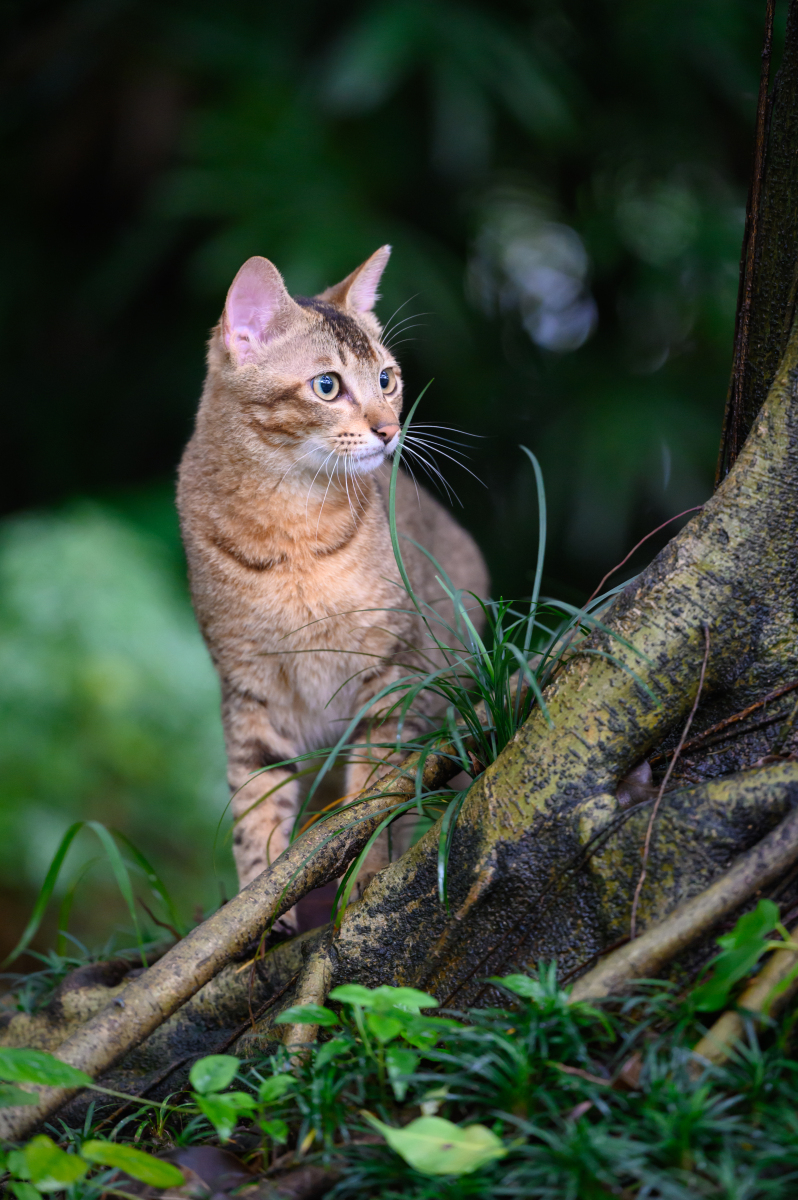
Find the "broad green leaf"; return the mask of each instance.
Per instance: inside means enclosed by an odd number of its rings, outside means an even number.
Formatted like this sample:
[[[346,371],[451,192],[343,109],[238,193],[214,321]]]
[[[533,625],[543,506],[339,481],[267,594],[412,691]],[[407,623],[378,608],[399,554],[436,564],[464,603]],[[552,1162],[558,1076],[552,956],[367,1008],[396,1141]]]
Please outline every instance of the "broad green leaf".
[[[0,1079],[14,1083],[29,1083],[41,1085],[61,1087],[81,1087],[93,1085],[93,1081],[89,1075],[43,1051],[25,1048],[2,1048],[0,1052]]]
[[[314,1060],[314,1070],[321,1070],[336,1057],[351,1050],[352,1043],[345,1038],[334,1038],[329,1041],[316,1048]]]
[[[159,1159],[148,1153],[127,1145],[101,1140],[91,1140],[84,1143],[81,1149],[81,1156],[89,1162],[122,1170],[132,1177],[146,1184],[158,1188],[181,1187],[185,1182],[184,1174],[173,1164]]]
[[[419,1060],[419,1056],[411,1050],[397,1046],[389,1046],[386,1052],[385,1060],[390,1083],[395,1096],[400,1103],[404,1100],[408,1086],[408,1080],[402,1077],[410,1075],[416,1070]]]
[[[38,1095],[17,1087],[12,1084],[0,1084],[0,1108],[12,1106],[35,1104],[39,1098]]]
[[[326,1007],[314,1004],[298,1006],[292,1006],[277,1017],[275,1023],[282,1024],[311,1024],[329,1027],[340,1024],[339,1019],[336,1014]]]
[[[411,1013],[419,1013],[422,1009],[439,1007],[439,1002],[434,997],[416,989],[405,987],[393,987],[389,985],[383,985],[374,990],[372,997],[372,1009],[383,1012],[392,1008],[398,1008]]]
[[[730,933],[717,939],[722,951],[712,962],[713,972],[709,978],[692,991],[692,998],[697,1011],[716,1011],[726,1005],[733,986],[748,973],[768,947],[768,935],[775,927],[779,919],[779,908],[774,902],[762,899],[754,910],[741,916]]]
[[[460,1127],[440,1117],[419,1117],[401,1129],[386,1125],[365,1111],[365,1118],[382,1134],[389,1146],[412,1167],[422,1173],[430,1175],[463,1175],[473,1172],[493,1160],[504,1156],[507,1152],[497,1135],[483,1125]]]
[[[37,1188],[30,1183],[24,1182],[11,1181],[8,1185],[16,1200],[40,1200],[41,1194]]]
[[[281,1143],[285,1143],[288,1138],[288,1126],[286,1122],[279,1118],[272,1118],[272,1119],[260,1121],[260,1126],[264,1133],[275,1141]]]
[[[199,1060],[192,1066],[189,1076],[190,1081],[195,1090],[202,1094],[215,1093],[223,1090],[230,1085],[236,1075],[240,1061],[237,1057],[226,1055],[210,1055]]]
[[[7,1169],[13,1175],[26,1180],[30,1178],[30,1174],[24,1154],[21,1150],[12,1150],[8,1152],[7,1161]]]
[[[525,998],[534,999],[540,998],[542,990],[540,982],[528,976],[519,974],[513,974],[503,977],[491,977],[489,982],[494,983],[517,995]]]
[[[337,987],[330,992],[329,998],[338,1002],[353,1005],[358,1005],[365,1008],[371,1005],[373,993],[372,989],[356,984],[349,984]]]
[[[62,1190],[82,1177],[88,1169],[87,1163],[76,1154],[69,1154],[59,1148],[47,1135],[40,1135],[32,1139],[22,1150],[31,1181],[41,1192]]]
[[[261,1104],[270,1104],[282,1098],[294,1085],[296,1081],[291,1074],[279,1074],[266,1079],[259,1086],[259,1100]]]
[[[404,1024],[403,1037],[410,1045],[422,1050],[434,1047],[447,1028],[457,1028],[461,1027],[459,1022],[452,1018],[429,1018],[418,1015],[409,1015]]]
[[[395,1017],[374,1012],[368,1012],[366,1016],[366,1024],[370,1031],[374,1033],[380,1043],[384,1044],[392,1040],[403,1030],[403,1022]]]
[[[212,1124],[220,1138],[223,1142],[229,1140],[236,1126],[240,1115],[245,1112],[250,1112],[257,1106],[253,1096],[240,1092],[221,1094],[213,1094],[197,1097],[197,1104],[200,1110]]]

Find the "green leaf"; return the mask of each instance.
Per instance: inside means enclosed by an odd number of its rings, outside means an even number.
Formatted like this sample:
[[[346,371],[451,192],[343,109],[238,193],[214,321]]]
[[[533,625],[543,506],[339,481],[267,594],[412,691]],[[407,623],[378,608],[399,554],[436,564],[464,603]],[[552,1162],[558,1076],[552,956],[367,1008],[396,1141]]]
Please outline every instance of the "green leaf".
[[[236,1075],[240,1062],[239,1058],[228,1055],[210,1055],[199,1060],[192,1066],[189,1076],[189,1080],[196,1091],[202,1094],[213,1093],[221,1091],[230,1085]]]
[[[362,1115],[382,1134],[389,1146],[417,1171],[430,1175],[463,1175],[473,1172],[493,1160],[505,1156],[507,1152],[498,1137],[487,1127],[480,1125],[461,1127],[440,1117],[419,1117],[401,1129],[388,1126],[365,1111]]]
[[[342,1003],[364,1007],[370,1007],[373,993],[372,989],[356,984],[338,986],[329,993],[329,998]]]
[[[29,921],[18,943],[11,952],[0,965],[2,971],[24,952],[37,932],[54,890],[65,858],[73,840],[83,827],[84,822],[80,821],[71,825],[64,834],[49,867]]]
[[[212,1124],[223,1142],[229,1140],[242,1113],[253,1111],[257,1106],[254,1097],[244,1092],[223,1093],[197,1097],[197,1104],[200,1110]]]
[[[435,998],[419,990],[406,987],[393,987],[389,985],[384,985],[374,989],[372,1003],[374,1010],[385,1012],[389,1009],[396,1008],[415,1014],[426,1008],[437,1008],[440,1004]]]
[[[10,1173],[22,1179],[29,1180],[30,1174],[25,1157],[22,1150],[12,1150],[8,1152],[7,1161],[7,1168]]]
[[[392,1046],[387,1049],[385,1059],[389,1080],[396,1099],[401,1103],[404,1099],[408,1088],[408,1080],[401,1077],[410,1075],[416,1070],[419,1060],[419,1056],[411,1050],[397,1046]]]
[[[336,1057],[351,1050],[352,1044],[350,1041],[344,1038],[334,1038],[329,1041],[316,1048],[314,1060],[314,1070],[321,1070]]]
[[[275,1023],[280,1024],[308,1024],[319,1025],[328,1027],[341,1024],[336,1014],[326,1007],[314,1004],[299,1006],[292,1006],[277,1017]]]
[[[41,1192],[62,1190],[82,1177],[88,1169],[87,1164],[83,1159],[75,1154],[69,1154],[62,1150],[47,1135],[39,1135],[31,1140],[22,1150],[31,1181]]]
[[[260,1120],[260,1126],[263,1131],[276,1142],[283,1143],[287,1142],[289,1129],[287,1123],[279,1117],[267,1120]]]
[[[385,1044],[394,1039],[403,1030],[403,1022],[395,1017],[388,1015],[372,1012],[368,1012],[366,1016],[366,1023],[369,1030],[374,1033],[380,1043]]]
[[[438,1001],[428,994],[413,988],[383,985],[375,989],[370,989],[354,983],[335,988],[330,994],[330,999],[347,1004],[358,1006],[371,1011],[387,1012],[391,1009],[401,1009],[408,1012],[416,1013],[425,1008],[438,1007]]]
[[[40,1099],[38,1095],[24,1090],[11,1084],[0,1084],[0,1108],[13,1106],[34,1104]]]
[[[41,1194],[38,1189],[31,1184],[26,1182],[10,1181],[9,1186],[16,1200],[40,1200]]]
[[[541,989],[539,981],[522,974],[512,974],[504,977],[490,977],[489,982],[494,983],[524,998],[537,998]]]
[[[43,1051],[25,1048],[2,1048],[0,1052],[0,1080],[16,1083],[29,1083],[48,1086],[63,1087],[77,1087],[92,1086],[94,1081],[89,1075]]]
[[[461,1027],[459,1022],[451,1018],[428,1018],[418,1015],[411,1015],[405,1022],[403,1037],[411,1045],[422,1050],[431,1048],[437,1043],[447,1028],[457,1028]]]
[[[132,1177],[148,1185],[159,1188],[180,1187],[186,1182],[182,1172],[174,1165],[143,1151],[127,1145],[101,1140],[91,1140],[84,1143],[81,1149],[81,1156],[90,1162],[122,1170]]]
[[[754,910],[741,916],[730,933],[717,939],[717,943],[723,949],[710,965],[714,968],[711,977],[692,991],[692,998],[697,1011],[715,1011],[727,1005],[733,985],[748,973],[768,947],[768,935],[775,927],[779,919],[779,908],[774,902],[762,899]]]
[[[282,1098],[294,1085],[296,1081],[291,1074],[280,1074],[264,1079],[259,1088],[259,1100],[261,1104],[270,1104]]]

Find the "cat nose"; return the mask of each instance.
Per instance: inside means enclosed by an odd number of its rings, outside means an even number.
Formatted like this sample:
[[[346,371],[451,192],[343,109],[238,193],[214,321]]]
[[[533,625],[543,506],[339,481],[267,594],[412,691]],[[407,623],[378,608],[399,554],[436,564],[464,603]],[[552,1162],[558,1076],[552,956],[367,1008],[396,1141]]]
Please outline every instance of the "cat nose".
[[[385,423],[376,427],[372,427],[372,431],[385,443],[389,442],[400,430],[400,426],[395,423]]]

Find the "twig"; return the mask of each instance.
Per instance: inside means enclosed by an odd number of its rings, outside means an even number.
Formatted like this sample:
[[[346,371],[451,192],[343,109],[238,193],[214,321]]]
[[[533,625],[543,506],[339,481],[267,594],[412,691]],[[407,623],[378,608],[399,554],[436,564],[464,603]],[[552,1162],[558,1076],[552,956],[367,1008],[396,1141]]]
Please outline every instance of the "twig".
[[[608,579],[623,567],[626,563],[645,542],[674,521],[687,514],[702,509],[704,505],[698,505],[683,511],[668,519],[659,526],[645,535],[627,554],[622,561],[605,574],[586,602],[587,605],[597,596]]]
[[[142,907],[154,924],[169,931],[177,941],[181,941],[181,936],[175,927],[158,919],[152,912],[146,903],[138,896],[138,902]]]
[[[685,742],[682,748],[682,754],[697,746],[701,746],[705,740],[724,730],[729,726],[742,720],[774,700],[798,688],[798,681],[795,681],[772,692],[761,700],[726,718]],[[648,763],[653,764],[667,758],[671,752],[665,751],[651,757]]]
[[[740,449],[739,441],[741,409],[750,335],[750,323],[753,294],[754,271],[756,263],[761,197],[765,165],[770,69],[771,64],[775,0],[767,0],[764,43],[761,56],[762,62],[758,97],[753,170],[747,205],[741,256],[739,288],[734,340],[733,367],[727,396],[715,482],[716,488],[734,464]]]
[[[666,786],[678,759],[695,715],[702,693],[710,649],[710,634],[708,624],[702,623],[705,640],[705,647],[699,682],[694,702],[686,723],[679,743],[676,749],[660,786],[656,800],[649,819],[644,845],[641,871],[633,899],[630,924],[630,941],[634,941],[636,934],[636,917],[641,893],[645,882],[652,835],[654,823]]]

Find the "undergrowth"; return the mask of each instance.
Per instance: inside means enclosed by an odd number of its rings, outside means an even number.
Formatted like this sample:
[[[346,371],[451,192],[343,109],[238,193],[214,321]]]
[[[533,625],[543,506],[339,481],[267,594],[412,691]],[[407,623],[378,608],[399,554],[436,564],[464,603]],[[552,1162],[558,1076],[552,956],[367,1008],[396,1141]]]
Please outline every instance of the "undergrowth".
[[[767,1025],[760,1041],[752,1026],[727,1067],[698,1064],[689,1051],[704,1029],[707,989],[679,995],[668,984],[643,983],[632,998],[600,1006],[570,1002],[552,964],[535,976],[515,975],[491,981],[506,1000],[503,1007],[434,1013],[435,1000],[413,989],[346,985],[333,991],[327,1006],[287,1010],[281,1020],[319,1023],[323,1039],[298,1054],[279,1044],[271,1054],[245,1061],[223,1054],[199,1060],[191,1070],[191,1086],[159,1103],[140,1101],[113,1126],[90,1110],[79,1130],[57,1122],[31,1143],[6,1155],[7,1185],[19,1200],[39,1200],[40,1193],[65,1190],[71,1200],[92,1200],[122,1187],[114,1165],[133,1173],[158,1169],[123,1159],[128,1146],[162,1156],[173,1147],[225,1144],[263,1177],[307,1162],[330,1170],[331,1200],[459,1200],[463,1198],[528,1197],[532,1200],[574,1200],[719,1197],[728,1200],[788,1199],[798,1194],[798,1062],[792,1058],[794,1016]],[[47,1054],[0,1049],[0,1074],[16,1094],[4,1102],[19,1102],[19,1085],[46,1078]],[[712,1007],[729,1002],[730,975]],[[723,953],[715,960],[714,983],[725,971]]]

